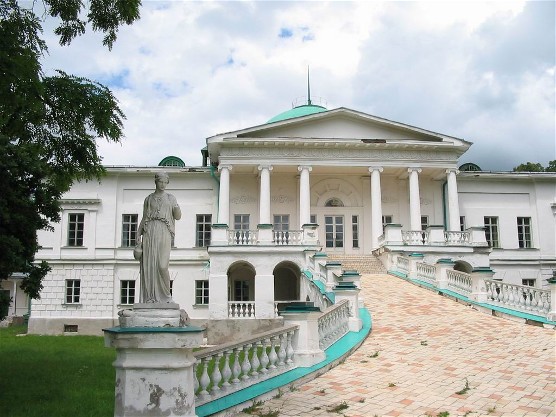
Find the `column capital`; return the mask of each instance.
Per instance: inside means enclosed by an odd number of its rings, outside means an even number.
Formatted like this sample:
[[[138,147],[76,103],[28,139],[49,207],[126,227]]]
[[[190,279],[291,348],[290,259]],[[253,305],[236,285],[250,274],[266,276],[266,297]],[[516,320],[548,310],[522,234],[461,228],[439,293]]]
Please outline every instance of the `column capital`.
[[[304,170],[307,170],[309,172],[313,171],[311,166],[301,165],[297,167],[298,171],[301,172]]]
[[[258,170],[261,171],[265,169],[269,170],[267,171],[271,171],[273,170],[273,166],[269,164],[262,164],[258,166]]]
[[[421,173],[422,171],[422,169],[418,167],[409,167],[408,169],[408,173],[414,172]]]
[[[226,170],[231,171],[233,167],[232,165],[228,164],[222,164],[218,166],[218,171],[220,171],[224,169],[228,169]]]
[[[453,173],[457,175],[460,171],[456,168],[450,168],[446,169],[446,174],[448,174]]]
[[[369,167],[368,166],[368,171],[371,173],[375,171],[379,171],[377,172],[382,173],[384,169],[382,168],[384,167],[380,167],[373,166]]]

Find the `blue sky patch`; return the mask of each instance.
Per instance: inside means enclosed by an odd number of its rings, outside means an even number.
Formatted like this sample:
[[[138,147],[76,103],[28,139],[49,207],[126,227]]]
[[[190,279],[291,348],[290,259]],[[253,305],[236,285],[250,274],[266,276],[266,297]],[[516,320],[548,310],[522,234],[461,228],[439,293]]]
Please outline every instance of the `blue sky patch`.
[[[280,32],[278,36],[281,38],[289,38],[293,36],[293,32],[291,29],[287,28],[281,28]]]

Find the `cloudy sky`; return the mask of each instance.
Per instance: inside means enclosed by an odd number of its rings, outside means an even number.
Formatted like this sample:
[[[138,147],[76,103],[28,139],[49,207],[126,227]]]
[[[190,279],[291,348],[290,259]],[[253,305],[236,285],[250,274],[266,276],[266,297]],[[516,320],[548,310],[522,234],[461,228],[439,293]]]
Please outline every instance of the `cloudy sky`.
[[[155,165],[167,155],[179,156],[189,165],[201,165],[201,150],[208,136],[263,123],[275,115],[290,108],[293,100],[306,94],[306,70],[310,65],[312,97],[323,97],[328,109],[345,107],[437,132],[465,139],[475,143],[460,162],[475,162],[486,170],[509,170],[525,160],[545,164],[556,157],[555,114],[555,1],[519,2],[450,2],[409,1],[401,2],[290,2],[246,1],[208,2],[143,0],[140,21],[121,30],[112,52],[103,47],[100,36],[90,31],[67,47],[59,47],[51,30],[55,22],[46,22],[45,31],[50,53],[44,62],[44,71],[49,72],[57,68],[100,81],[112,89],[127,117],[123,145],[99,144],[106,165]]]

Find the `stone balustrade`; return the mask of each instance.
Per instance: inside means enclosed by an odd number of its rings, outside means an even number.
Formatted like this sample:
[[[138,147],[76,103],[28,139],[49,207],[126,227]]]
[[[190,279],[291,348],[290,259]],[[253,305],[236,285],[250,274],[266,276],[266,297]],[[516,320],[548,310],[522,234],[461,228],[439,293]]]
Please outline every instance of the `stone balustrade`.
[[[551,302],[550,291],[527,286],[506,283],[494,280],[485,280],[487,299],[489,303],[520,311],[541,315],[547,315],[551,310]]]
[[[228,318],[255,318],[255,301],[228,301]]]
[[[299,326],[289,325],[279,329],[259,334],[255,337],[236,342],[205,349],[195,353],[196,362],[194,376],[195,405],[198,406],[230,394],[286,372],[296,367],[294,343]]]
[[[431,284],[436,286],[436,268],[434,265],[430,265],[423,262],[417,262],[416,267],[417,265],[417,278],[423,281]]]
[[[471,243],[471,233],[468,231],[445,231],[444,233],[446,245],[451,246],[469,246]]]
[[[468,296],[472,291],[472,282],[471,275],[467,273],[460,271],[452,270],[448,270],[446,274],[447,274],[448,285],[448,289],[456,293],[464,296]]]
[[[275,245],[287,246],[290,245],[298,245],[302,244],[303,235],[303,231],[299,230],[283,231],[279,231],[273,230],[273,241]]]
[[[319,346],[323,351],[337,341],[349,331],[349,319],[350,315],[349,310],[349,304],[348,300],[343,300],[338,303],[330,307],[319,317],[318,322]]]
[[[228,230],[228,245],[255,245],[258,240],[258,230]]]

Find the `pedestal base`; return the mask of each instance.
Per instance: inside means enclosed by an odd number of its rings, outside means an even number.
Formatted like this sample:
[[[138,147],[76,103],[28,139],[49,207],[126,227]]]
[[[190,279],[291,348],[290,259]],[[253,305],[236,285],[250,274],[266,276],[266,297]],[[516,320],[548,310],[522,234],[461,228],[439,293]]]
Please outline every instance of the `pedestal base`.
[[[180,310],[178,304],[174,303],[136,303],[132,309],[121,310],[118,314],[120,327],[182,327],[188,324],[189,318],[184,310]]]
[[[194,398],[194,370],[195,360],[192,351],[202,343],[203,329],[191,326],[179,328],[117,328],[105,329],[105,346],[117,348],[117,356],[114,366],[116,370],[115,397],[115,417],[174,416],[196,417]]]

